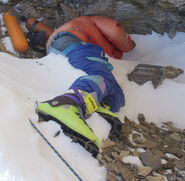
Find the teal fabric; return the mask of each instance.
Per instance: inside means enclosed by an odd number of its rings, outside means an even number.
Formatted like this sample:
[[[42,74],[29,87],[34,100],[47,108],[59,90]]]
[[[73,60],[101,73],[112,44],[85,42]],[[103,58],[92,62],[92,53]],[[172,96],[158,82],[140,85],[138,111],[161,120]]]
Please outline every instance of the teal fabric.
[[[112,64],[109,63],[103,59],[98,57],[85,57],[89,60],[94,61],[104,64],[106,68],[110,71],[114,70],[113,69],[113,68]]]
[[[86,75],[88,76],[84,76],[80,78],[80,80],[87,79],[94,81],[96,84],[100,85],[101,81],[100,76],[98,75]]]
[[[74,42],[76,43],[72,43],[68,46],[66,46],[68,47],[64,49],[63,54],[67,56],[69,52],[70,52],[74,49],[80,46],[81,45],[83,44],[80,42]]]

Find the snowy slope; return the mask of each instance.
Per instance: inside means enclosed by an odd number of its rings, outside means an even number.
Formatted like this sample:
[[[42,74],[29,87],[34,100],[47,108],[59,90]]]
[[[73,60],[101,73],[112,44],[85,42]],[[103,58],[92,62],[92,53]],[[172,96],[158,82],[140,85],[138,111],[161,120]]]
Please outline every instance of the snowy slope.
[[[114,61],[115,69],[114,71],[118,81],[120,82],[125,93],[126,99],[126,105],[123,109],[122,113],[127,116],[131,119],[136,120],[138,113],[144,113],[148,121],[155,122],[163,122],[172,121],[179,128],[185,128],[185,124],[184,120],[185,116],[184,112],[185,100],[185,74],[181,74],[180,76],[175,79],[165,79],[162,84],[156,89],[154,89],[151,82],[146,83],[142,86],[138,86],[136,83],[128,81],[126,74],[131,72],[138,63],[144,63],[165,66],[171,65],[177,68],[185,69],[185,33],[178,33],[176,37],[173,40],[169,39],[167,33],[163,36],[153,33],[153,35],[142,36],[134,35],[131,37],[136,41],[137,47],[133,51],[124,56],[124,61]]]
[[[106,171],[104,167],[100,167],[97,160],[95,159],[78,144],[71,143],[71,139],[61,134],[55,138],[52,136],[60,129],[58,124],[51,121],[47,123],[37,123],[37,116],[34,111],[35,107],[35,101],[43,101],[54,97],[65,92],[74,80],[85,73],[80,70],[74,69],[63,56],[51,54],[41,59],[36,60],[30,59],[19,59],[4,53],[0,53],[0,135],[0,181],[60,181],[58,180],[68,181],[77,180],[73,175],[44,142],[30,125],[28,119],[31,118],[36,125],[47,138],[65,158],[82,178],[87,181],[104,181],[106,176]],[[133,82],[128,81],[126,74],[132,71],[137,63],[146,63],[160,65],[172,65],[185,70],[185,33],[178,33],[175,39],[170,40],[167,35],[161,36],[155,33],[151,35],[144,36],[142,35],[131,35],[137,45],[134,50],[124,55],[123,60],[119,60],[111,59],[110,61],[114,66],[113,72],[124,91],[126,99],[126,106],[118,113],[123,120],[126,114],[130,119],[137,121],[137,117],[138,113],[144,113],[148,121],[159,123],[165,121],[172,121],[178,128],[185,128],[185,123],[184,121],[185,113],[183,109],[185,106],[185,75],[183,74],[177,78],[172,80],[166,80],[155,90],[150,81],[142,86],[139,86]],[[88,121],[88,122],[100,139],[106,138],[111,127],[106,121],[95,113]]]

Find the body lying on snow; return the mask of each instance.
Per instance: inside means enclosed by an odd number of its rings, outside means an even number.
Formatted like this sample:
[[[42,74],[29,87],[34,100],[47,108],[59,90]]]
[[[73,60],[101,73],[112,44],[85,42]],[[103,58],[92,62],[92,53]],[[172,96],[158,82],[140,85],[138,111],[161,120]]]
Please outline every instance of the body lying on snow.
[[[100,47],[98,42],[95,44],[82,41],[79,37],[75,35],[77,29],[73,29],[75,32],[71,31],[61,31],[57,30],[50,36],[53,38],[48,41],[48,53],[52,52],[56,54],[61,54],[67,57],[70,64],[75,68],[80,69],[87,73],[87,75],[81,77],[74,81],[74,82],[66,93],[44,102],[38,105],[38,113],[40,118],[45,121],[53,120],[60,124],[64,133],[78,142],[95,157],[96,157],[100,149],[100,141],[86,123],[86,119],[94,112],[98,113],[110,123],[112,127],[110,133],[111,136],[119,133],[122,127],[122,123],[118,116],[114,112],[119,111],[120,107],[124,106],[124,95],[122,90],[112,73],[113,66],[108,62],[108,58],[105,57],[104,49]],[[118,35],[117,39],[120,40]]]

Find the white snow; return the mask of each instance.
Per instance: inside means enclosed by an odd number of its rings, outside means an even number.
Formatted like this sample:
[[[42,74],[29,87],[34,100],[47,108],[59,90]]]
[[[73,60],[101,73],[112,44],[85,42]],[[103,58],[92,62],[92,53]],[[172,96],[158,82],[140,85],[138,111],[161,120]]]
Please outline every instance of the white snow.
[[[71,139],[62,134],[55,138],[53,136],[61,128],[56,123],[52,122],[38,124],[35,112],[35,101],[43,101],[51,98],[57,95],[64,93],[76,78],[85,74],[80,70],[76,70],[70,65],[65,57],[55,55],[51,54],[39,60],[21,59],[16,58],[4,53],[0,53],[0,65],[1,69],[0,74],[0,100],[1,98],[0,107],[1,107],[0,114],[0,130],[0,151],[3,155],[0,161],[3,165],[1,174],[7,173],[7,168],[9,175],[15,176],[15,180],[19,180],[22,178],[25,180],[60,180],[61,177],[65,180],[73,180],[74,178],[70,171],[66,167],[30,126],[27,118],[31,118],[48,139],[71,165],[84,180],[105,180],[106,171],[105,168],[98,165],[98,161],[94,158],[78,144],[74,143],[71,143]],[[93,128],[93,120],[95,120],[96,133],[100,140],[108,136],[108,132],[110,131],[110,125],[101,118],[98,118],[98,115],[94,114],[91,119],[91,125]],[[104,124],[99,128],[97,125],[97,118],[101,123],[103,120]],[[103,131],[97,131],[98,128]],[[40,65],[41,61],[43,65]]]
[[[67,58],[60,55],[49,54],[49,55],[37,60],[29,59],[21,59],[13,57],[5,53],[0,53],[0,151],[0,181],[54,181],[65,180],[70,181],[77,180],[70,171],[60,160],[30,125],[28,119],[31,118],[38,128],[70,164],[85,181],[106,181],[106,169],[99,166],[98,161],[91,156],[83,147],[76,143],[71,143],[71,139],[62,133],[58,136],[54,138],[55,133],[60,129],[59,125],[51,121],[44,123],[37,124],[37,116],[34,111],[35,107],[35,101],[43,101],[52,98],[65,92],[76,78],[86,74],[80,70],[75,69],[68,63]],[[171,65],[185,70],[185,33],[178,33],[174,40],[170,40],[166,34],[163,36],[154,33],[151,35],[131,35],[136,43],[136,48],[130,52],[124,55],[123,60],[109,59],[114,66],[113,72],[125,94],[126,104],[118,114],[123,120],[125,115],[132,120],[137,121],[138,113],[143,113],[147,121],[151,121],[157,123],[171,121],[179,128],[185,128],[185,123],[184,121],[185,113],[184,109],[185,105],[185,75],[183,74],[176,79],[166,80],[155,90],[150,81],[142,86],[138,86],[135,82],[129,82],[126,75],[131,72],[138,63],[146,63],[166,66]],[[88,122],[99,138],[101,140],[107,137],[111,126],[102,118],[94,113]],[[133,158],[129,157],[127,162],[132,162]]]
[[[4,3],[8,3],[9,0],[0,0],[0,1]]]
[[[166,163],[167,165],[167,160],[163,159],[161,159],[161,163],[165,165]]]
[[[137,148],[136,150],[140,153],[147,151],[146,150],[142,148]]]
[[[9,37],[6,37],[1,39],[2,42],[5,46],[7,51],[9,51],[15,54],[19,55],[19,53],[15,51],[11,43],[11,41]],[[3,30],[3,27],[0,29]],[[3,32],[3,31],[2,30],[2,32]]]
[[[175,156],[176,155],[169,153],[164,154],[169,158],[174,159],[180,160],[179,159],[179,158]]]
[[[185,104],[185,98],[184,94],[185,90],[185,74],[181,74],[180,76],[175,79],[165,79],[162,84],[156,89],[154,89],[151,82],[148,82],[141,86],[140,86],[133,82],[129,82],[126,75],[132,71],[137,64],[142,63],[152,64],[166,66],[171,65],[181,69],[185,70],[185,33],[177,33],[177,35],[173,40],[169,39],[167,33],[163,36],[154,33],[151,35],[141,36],[137,35],[133,35],[132,37],[136,43],[136,47],[133,51],[128,53],[124,56],[124,60],[111,60],[115,68],[113,72],[122,87],[125,94],[126,101],[126,105],[119,114],[122,118],[125,114],[132,120],[137,120],[138,113],[143,113],[147,121],[158,123],[170,121],[174,123],[176,127],[180,128],[184,128],[185,126],[184,118],[185,116],[184,108]]]
[[[138,158],[140,157],[134,156],[128,156],[126,157],[125,157],[121,160],[125,163],[128,163],[137,165],[138,166],[143,166],[143,165],[140,159]]]

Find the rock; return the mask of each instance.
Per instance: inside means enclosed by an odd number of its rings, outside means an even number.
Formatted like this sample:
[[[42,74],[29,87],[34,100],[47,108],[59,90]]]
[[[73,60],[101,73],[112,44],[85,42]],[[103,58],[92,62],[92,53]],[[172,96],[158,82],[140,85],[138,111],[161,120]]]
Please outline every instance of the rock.
[[[110,154],[112,154],[113,158],[117,160],[118,159],[120,159],[120,155],[115,151],[114,151]]]
[[[140,114],[142,113],[138,114],[138,120],[141,125],[144,121],[145,123],[145,118],[144,114]]]
[[[167,176],[168,181],[173,181],[177,180],[175,175],[170,174],[168,175]]]
[[[147,140],[144,139],[142,134],[140,134],[134,133],[132,136],[133,139],[136,144],[142,144]]]
[[[110,181],[119,181],[117,180],[115,175],[111,173],[108,173],[107,176],[107,180]]]
[[[147,181],[165,181],[165,180],[164,176],[149,176],[145,179],[147,179]]]
[[[177,24],[175,25],[170,28],[169,29],[168,34],[170,39],[172,39],[176,36]]]
[[[162,66],[153,65],[145,64],[138,64],[134,69],[132,72],[127,75],[129,81],[133,81],[137,83],[138,85],[142,85],[148,81],[152,81],[153,87],[156,88],[161,84],[162,84],[163,80],[167,78],[170,79],[177,77],[179,74],[183,73],[183,70],[181,69],[177,69],[171,66],[164,67]]]
[[[166,69],[167,70],[165,74],[166,78],[170,79],[174,79],[175,78],[181,74],[185,72],[181,69],[178,69],[172,66],[167,66]]]
[[[179,135],[183,140],[185,137],[185,130],[181,130],[176,128],[170,123],[164,124],[170,129],[162,129],[156,126],[155,124],[146,122],[143,114],[138,115],[139,124],[137,124],[127,118],[125,120],[124,127],[125,127],[124,131],[120,133],[117,137],[112,138],[112,140],[116,145],[108,147],[101,153],[101,157],[98,157],[99,162],[107,168],[107,173],[111,173],[111,179],[114,181],[127,180],[129,181],[134,179],[137,180],[145,181],[149,180],[154,181],[162,180],[166,179],[161,175],[164,175],[168,178],[169,181],[185,181],[184,167],[185,161],[184,157],[185,152],[183,148],[183,141],[178,142]],[[128,137],[131,137],[135,143],[137,138],[143,138],[147,141],[144,142],[145,147],[140,147],[141,144],[136,144],[133,148],[133,145],[128,141]],[[157,173],[162,176],[155,175],[155,171],[157,168]],[[146,166],[142,167],[142,162]],[[143,148],[148,148],[148,150],[144,150]],[[143,159],[141,164],[140,159]],[[144,152],[143,158],[141,156]],[[149,171],[152,169],[154,171]]]
[[[159,147],[160,144],[156,141],[153,141],[148,139],[145,143],[146,147],[149,149],[151,149]]]
[[[181,16],[185,16],[185,4],[184,4],[180,6],[179,9],[179,15]]]
[[[150,173],[152,170],[152,168],[150,167],[144,166],[140,166],[136,169],[138,169],[138,175],[144,176],[145,177],[150,174]]]
[[[60,3],[60,5],[65,14],[71,18],[72,19],[76,18],[80,16],[80,13],[79,12],[74,10],[68,6],[63,3]]]
[[[174,133],[169,136],[175,141],[179,142],[180,143],[182,139],[180,135],[178,133]]]
[[[114,163],[109,163],[107,164],[107,168],[111,171],[122,177],[122,181],[123,180],[135,181],[135,179],[132,172],[129,171],[129,170],[122,162],[118,161],[116,162],[113,164]]]
[[[181,160],[175,160],[174,163],[177,168],[182,171],[184,171],[185,169],[185,162]]]
[[[103,140],[101,148],[103,150],[109,147],[111,147],[115,145],[115,142],[111,141],[107,139],[105,140]]]
[[[23,14],[28,17],[27,15],[36,17],[37,18],[43,18],[45,23],[53,29],[74,17],[82,15],[90,15],[95,14],[108,16],[120,21],[123,26],[124,26],[128,33],[133,34],[150,34],[154,31],[161,34],[168,32],[171,39],[175,36],[176,31],[181,31],[185,32],[185,22],[184,18],[185,14],[185,5],[184,0],[129,0],[125,1],[115,0],[83,0],[79,1],[59,0],[32,0],[28,1],[24,0],[18,1],[13,0],[5,4],[0,1],[0,7],[1,13],[13,7],[19,9],[21,15]]]
[[[152,148],[152,152],[157,155],[161,158],[166,158],[166,155],[161,151],[159,147],[157,147],[153,149]]]
[[[119,158],[123,158],[126,157],[130,155],[130,151],[121,151],[119,156],[121,157]]]
[[[166,150],[166,152],[173,154],[178,157],[180,158],[185,156],[185,152],[183,152],[181,148],[177,145],[175,144],[171,144],[170,147],[165,148]]]
[[[134,157],[138,157],[139,155],[141,153],[136,150],[135,149],[132,153],[132,154]]]
[[[108,156],[107,153],[104,157],[104,159],[108,162],[112,162],[113,160],[114,159],[110,156]]]
[[[154,155],[150,150],[148,150],[145,152],[140,153],[140,154],[139,156],[143,164],[144,165],[148,166],[154,169],[154,170],[162,168],[160,167],[162,166],[160,157],[158,155]]]

